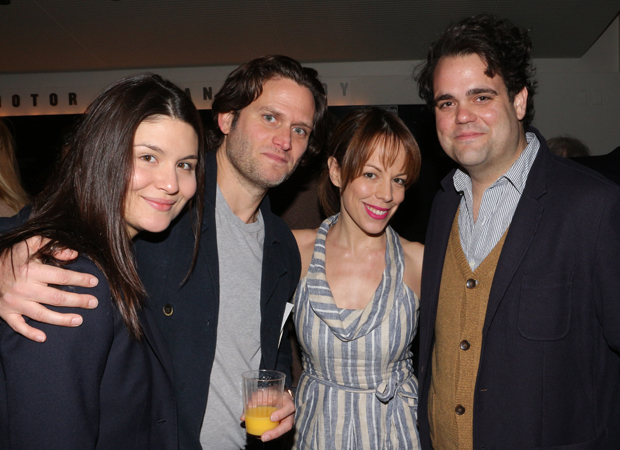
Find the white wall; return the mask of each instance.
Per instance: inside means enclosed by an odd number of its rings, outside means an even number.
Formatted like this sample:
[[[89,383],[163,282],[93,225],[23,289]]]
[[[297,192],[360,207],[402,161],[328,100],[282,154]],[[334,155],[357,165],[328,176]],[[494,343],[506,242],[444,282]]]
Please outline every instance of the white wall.
[[[589,51],[580,59],[535,59],[539,88],[535,100],[536,114],[534,123],[546,137],[566,134],[579,138],[596,154],[605,154],[620,144],[620,19],[616,18]],[[137,71],[108,71],[104,72],[90,72],[0,75],[0,116],[80,113],[105,86],[114,80]],[[311,64],[319,71],[322,81],[327,85],[329,105],[376,104],[421,104],[411,73],[421,61],[392,61],[388,62],[327,63]],[[198,108],[205,109],[210,107],[211,101],[203,92],[215,94],[233,66],[219,67],[158,69],[151,70],[189,89]],[[74,93],[78,104],[69,104],[69,93]],[[19,106],[12,105],[16,95],[19,99]],[[50,105],[50,95],[52,101],[57,100],[56,106]],[[36,107],[32,95],[36,96]]]

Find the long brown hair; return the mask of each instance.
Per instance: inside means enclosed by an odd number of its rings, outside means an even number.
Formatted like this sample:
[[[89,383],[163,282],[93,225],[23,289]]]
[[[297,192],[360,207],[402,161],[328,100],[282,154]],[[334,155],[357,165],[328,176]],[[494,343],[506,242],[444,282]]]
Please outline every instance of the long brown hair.
[[[331,183],[327,161],[321,177],[319,188],[319,200],[323,209],[329,217],[340,210],[340,195],[353,180],[361,175],[365,164],[370,158],[377,145],[383,148],[382,161],[385,167],[392,165],[398,156],[398,152],[402,145],[405,152],[405,172],[408,176],[404,186],[408,187],[418,178],[421,162],[421,157],[418,145],[411,132],[398,116],[381,108],[370,107],[356,110],[344,117],[337,127],[333,134],[329,145],[327,158],[334,157],[340,168],[341,186],[338,188]]]
[[[29,202],[28,196],[22,187],[20,182],[20,178],[15,155],[15,145],[13,137],[5,123],[0,118],[0,202],[4,202],[12,209],[16,211],[20,210],[23,206]]]
[[[194,249],[194,263],[197,255],[203,204],[204,176],[203,134],[201,120],[190,98],[178,86],[152,73],[125,78],[113,84],[93,101],[63,148],[60,161],[42,193],[35,199],[30,217],[24,225],[0,237],[0,253],[9,252],[14,245],[34,236],[49,238],[50,242],[33,255],[46,263],[60,265],[53,255],[59,248],[71,248],[89,257],[103,272],[108,282],[113,299],[119,310],[130,333],[139,340],[142,333],[137,314],[146,293],[138,276],[132,252],[132,242],[127,230],[124,217],[126,195],[133,171],[133,147],[135,132],[141,123],[156,116],[164,116],[183,121],[190,125],[197,133],[199,145],[196,171],[197,189],[195,197],[189,202],[196,241]]]

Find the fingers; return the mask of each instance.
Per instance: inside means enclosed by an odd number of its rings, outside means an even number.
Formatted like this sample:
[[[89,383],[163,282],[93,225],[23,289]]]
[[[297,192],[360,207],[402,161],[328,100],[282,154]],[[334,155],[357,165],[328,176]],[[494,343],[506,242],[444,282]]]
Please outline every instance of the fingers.
[[[54,257],[59,260],[65,261],[69,261],[74,259],[78,256],[78,252],[75,251],[70,249],[64,249],[60,251],[59,251],[54,254]]]
[[[262,442],[266,442],[275,439],[290,431],[294,425],[294,415],[290,415],[280,420],[277,427],[264,433],[261,437]]]
[[[95,296],[63,291],[47,285],[66,285],[86,287],[92,287],[97,285],[98,281],[94,276],[43,264],[35,260],[29,261],[29,256],[47,241],[37,238],[32,238],[14,247],[12,255],[6,254],[0,261],[0,317],[5,320],[12,329],[28,338],[42,343],[46,338],[45,334],[25,322],[24,317],[28,317],[36,321],[61,326],[79,326],[82,322],[82,317],[76,314],[62,314],[48,309],[40,304],[68,307],[74,307],[90,309],[97,307],[98,302]],[[68,250],[61,252],[63,258],[70,258],[75,252]]]
[[[5,320],[10,327],[16,332],[20,334],[33,341],[39,342],[43,342],[47,339],[45,333],[37,329],[32,327],[27,324],[22,316],[18,314],[11,314],[4,317]]]
[[[4,318],[3,312],[23,314],[35,320],[45,322],[40,316],[35,317],[27,314],[27,311],[31,311],[29,303],[34,303],[35,305],[39,303],[56,306],[69,307],[74,307],[86,309],[94,309],[98,304],[97,298],[91,295],[65,291],[36,282],[28,281],[16,283],[4,293],[0,307],[0,315]],[[70,280],[69,285],[76,285],[77,281],[74,283]],[[52,284],[63,284],[59,282],[49,283]],[[96,281],[96,277],[92,277]]]
[[[36,253],[40,248],[47,244],[50,240],[46,238],[37,237],[33,237],[26,240],[25,243],[28,247],[30,254]],[[63,249],[58,251],[54,255],[54,257],[60,260],[67,261],[74,259],[78,256],[78,252],[71,249]]]
[[[291,430],[294,425],[295,404],[289,392],[285,392],[283,398],[283,406],[279,409],[273,412],[270,418],[274,422],[280,421],[279,425],[273,429],[266,432],[261,436],[261,440],[264,442],[277,438]]]
[[[73,271],[57,267],[42,264],[32,260],[28,265],[28,278],[35,282],[46,284],[68,286],[95,287],[98,283],[98,279],[92,275]],[[62,304],[61,306],[70,306]]]

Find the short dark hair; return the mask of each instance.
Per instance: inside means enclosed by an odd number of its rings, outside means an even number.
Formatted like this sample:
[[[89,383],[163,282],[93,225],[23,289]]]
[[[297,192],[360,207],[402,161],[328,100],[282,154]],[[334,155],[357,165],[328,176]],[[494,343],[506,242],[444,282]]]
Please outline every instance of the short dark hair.
[[[552,154],[568,158],[577,157],[590,156],[590,151],[588,147],[578,139],[568,136],[559,136],[547,140],[547,145]]]
[[[534,115],[534,106],[533,99],[537,84],[533,77],[535,71],[533,67],[530,54],[532,46],[528,31],[517,27],[506,19],[500,19],[494,16],[486,14],[481,14],[463,20],[448,27],[436,42],[431,44],[427,56],[427,60],[416,73],[415,78],[418,83],[419,96],[433,109],[434,105],[433,79],[436,66],[442,57],[463,56],[477,54],[487,65],[486,75],[490,77],[497,75],[501,76],[507,89],[510,100],[513,101],[515,97],[523,88],[527,88],[528,94],[525,117],[521,120],[525,129],[532,122]]]
[[[315,101],[315,110],[313,124],[314,128],[309,139],[306,155],[313,156],[319,153],[324,142],[328,130],[324,120],[327,108],[327,98],[323,86],[319,80],[317,71],[311,68],[301,66],[299,62],[289,57],[280,55],[269,55],[254,59],[242,65],[230,73],[221,88],[214,97],[212,105],[212,113],[214,121],[214,127],[209,132],[209,143],[210,149],[215,150],[223,143],[224,135],[218,127],[218,114],[234,112],[233,127],[239,118],[238,113],[252,103],[262,94],[264,84],[268,81],[274,79],[289,79],[310,90]]]
[[[198,162],[196,167],[197,189],[195,197],[188,203],[193,215],[192,222],[196,239],[193,262],[197,257],[203,202],[204,178],[204,142],[201,119],[191,99],[178,86],[153,74],[143,74],[122,79],[111,85],[90,104],[63,148],[60,161],[41,194],[34,201],[31,215],[26,223],[0,237],[0,254],[11,251],[13,246],[33,236],[47,237],[51,241],[32,256],[50,264],[62,264],[53,257],[58,248],[71,248],[87,256],[102,270],[108,282],[113,299],[118,308],[131,335],[139,339],[142,333],[137,315],[146,293],[136,271],[132,247],[132,242],[126,227],[125,214],[125,201],[133,172],[133,149],[135,133],[141,123],[164,116],[182,121],[190,125],[198,136]]]
[[[370,107],[353,111],[344,117],[335,130],[330,141],[327,158],[334,157],[340,168],[341,184],[339,188],[331,183],[327,162],[322,174],[319,189],[319,201],[325,213],[331,216],[340,210],[340,194],[353,180],[361,175],[365,164],[370,158],[373,152],[378,146],[382,147],[382,163],[387,167],[394,163],[398,155],[398,151],[401,145],[405,152],[405,165],[404,170],[408,177],[404,186],[408,187],[418,178],[421,162],[421,157],[418,145],[411,132],[398,116],[384,109],[376,107]]]

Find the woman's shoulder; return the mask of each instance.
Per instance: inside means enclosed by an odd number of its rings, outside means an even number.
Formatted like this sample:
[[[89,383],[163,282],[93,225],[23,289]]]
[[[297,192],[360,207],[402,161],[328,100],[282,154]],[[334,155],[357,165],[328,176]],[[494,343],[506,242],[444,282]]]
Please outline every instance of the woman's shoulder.
[[[318,229],[299,229],[295,230],[291,230],[297,242],[298,247],[302,248],[303,247],[313,247],[314,245]]]
[[[406,258],[415,260],[419,260],[420,264],[422,262],[424,251],[424,245],[421,243],[413,241],[410,241],[400,236],[399,235],[399,240],[404,253]]]
[[[57,286],[57,288],[81,294],[88,294],[97,297],[99,305],[96,309],[109,309],[112,303],[109,285],[106,276],[96,263],[86,256],[80,254],[76,259],[63,266],[63,269],[71,270],[77,272],[86,273],[94,276],[99,280],[97,285],[89,288],[77,286]]]
[[[424,249],[424,245],[418,242],[409,241],[406,239],[399,236],[400,242],[403,249],[405,264],[404,281],[416,294],[419,298],[420,293],[422,268]]]
[[[311,261],[318,229],[300,229],[298,230],[292,230],[294,236],[297,242],[301,258],[302,266],[301,279],[305,276],[308,270]]]

